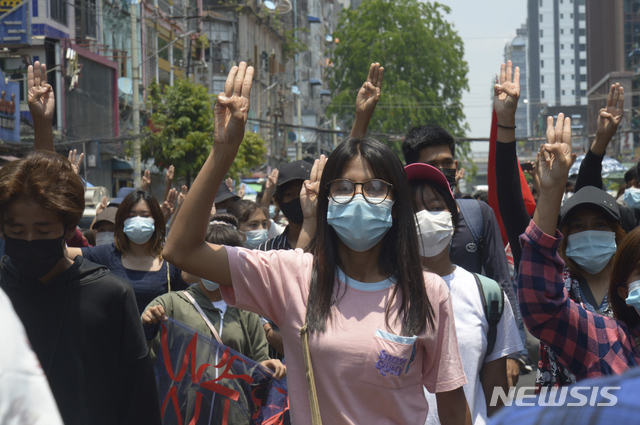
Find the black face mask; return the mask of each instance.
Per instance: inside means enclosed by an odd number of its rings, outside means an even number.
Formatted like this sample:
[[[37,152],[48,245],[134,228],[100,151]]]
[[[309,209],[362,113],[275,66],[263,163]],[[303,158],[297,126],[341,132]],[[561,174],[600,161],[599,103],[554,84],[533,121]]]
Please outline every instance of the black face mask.
[[[304,217],[299,198],[295,198],[287,203],[280,205],[281,211],[288,220],[293,223],[298,224],[302,224],[304,220]]]
[[[8,237],[5,232],[4,238],[6,243],[5,247],[6,255],[10,257],[11,262],[20,273],[22,277],[34,279],[38,279],[48,274],[64,256],[64,248],[65,234],[56,239],[42,239],[29,241]]]
[[[457,170],[454,168],[440,168],[440,170],[444,175],[448,182],[452,191],[454,190],[457,184],[456,179],[456,174]]]

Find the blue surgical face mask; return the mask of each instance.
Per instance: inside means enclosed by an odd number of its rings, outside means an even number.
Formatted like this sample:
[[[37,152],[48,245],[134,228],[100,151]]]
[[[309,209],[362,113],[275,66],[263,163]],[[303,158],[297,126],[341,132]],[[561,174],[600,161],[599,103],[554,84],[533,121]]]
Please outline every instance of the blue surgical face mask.
[[[138,217],[127,218],[124,222],[124,233],[133,243],[140,244],[146,243],[152,236],[155,230],[154,219],[150,217]]]
[[[216,283],[205,279],[201,279],[202,282],[206,290],[207,289],[209,291],[216,291],[218,288],[219,290],[219,284]]]
[[[624,198],[624,200],[629,207],[634,208],[640,208],[640,189],[636,188],[630,188],[625,191]]]
[[[244,243],[245,247],[253,249],[257,249],[259,245],[264,242],[268,239],[267,233],[269,232],[265,229],[260,229],[262,230],[258,230],[248,231],[244,232],[247,240]]]
[[[629,284],[628,291],[628,296],[626,300],[626,304],[635,308],[638,314],[640,315],[640,280],[633,282]]]
[[[615,233],[610,231],[591,231],[585,231],[568,236],[566,255],[579,265],[582,269],[591,274],[599,273],[609,262],[616,251],[617,247],[615,239]]]
[[[345,204],[338,203],[330,198],[327,215],[327,223],[333,227],[341,241],[351,249],[357,252],[363,252],[369,250],[379,242],[393,225],[393,221],[391,213],[394,201],[388,199],[379,204],[369,204],[361,194],[356,194],[351,201]],[[343,198],[346,202],[350,197],[337,197],[339,201]]]
[[[269,208],[269,216],[272,220],[276,215],[276,209],[275,205],[270,205]]]

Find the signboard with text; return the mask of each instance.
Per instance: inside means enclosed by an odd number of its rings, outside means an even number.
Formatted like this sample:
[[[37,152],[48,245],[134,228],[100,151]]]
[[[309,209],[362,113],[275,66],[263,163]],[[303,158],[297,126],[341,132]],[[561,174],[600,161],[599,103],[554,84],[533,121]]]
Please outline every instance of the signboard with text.
[[[0,47],[12,47],[27,46],[31,45],[31,37],[30,0],[0,0]]]

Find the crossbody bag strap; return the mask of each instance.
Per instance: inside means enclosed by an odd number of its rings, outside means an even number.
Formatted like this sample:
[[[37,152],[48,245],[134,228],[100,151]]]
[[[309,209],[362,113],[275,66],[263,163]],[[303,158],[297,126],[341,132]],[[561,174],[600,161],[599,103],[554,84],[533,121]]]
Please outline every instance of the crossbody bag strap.
[[[212,333],[219,344],[224,345],[218,333],[213,325],[205,314],[202,309],[192,296],[192,295],[185,291],[182,292],[194,306],[202,317],[206,323]]]
[[[305,364],[309,398],[310,402],[312,425],[321,425],[322,423],[319,406],[312,365],[309,348],[307,323],[300,329],[303,352],[303,355]]]

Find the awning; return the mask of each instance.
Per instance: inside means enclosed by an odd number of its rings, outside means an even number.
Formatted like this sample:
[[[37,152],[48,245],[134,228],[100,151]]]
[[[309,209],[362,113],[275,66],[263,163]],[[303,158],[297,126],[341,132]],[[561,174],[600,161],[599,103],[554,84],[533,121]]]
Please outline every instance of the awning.
[[[321,23],[321,20],[317,17],[313,17],[315,16],[308,15],[308,22],[311,23]]]

